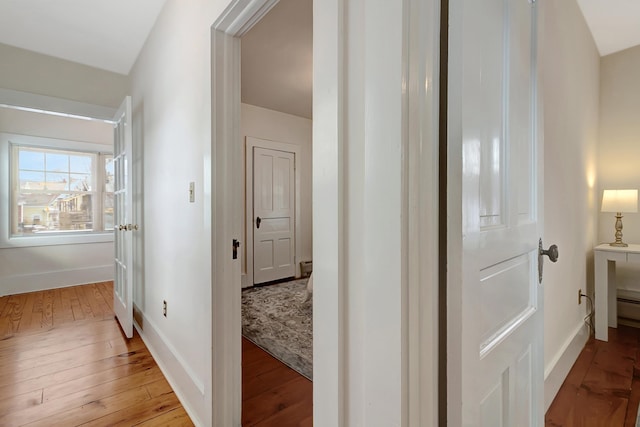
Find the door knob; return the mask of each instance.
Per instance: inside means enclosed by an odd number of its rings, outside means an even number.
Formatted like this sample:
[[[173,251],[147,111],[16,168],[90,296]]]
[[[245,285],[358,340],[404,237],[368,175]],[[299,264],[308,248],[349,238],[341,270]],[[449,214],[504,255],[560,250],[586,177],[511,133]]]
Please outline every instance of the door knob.
[[[256,224],[257,228],[260,228],[261,221],[262,221],[260,217],[257,217],[256,220]]]
[[[549,249],[545,250],[541,248],[540,247],[540,251],[541,255],[545,255],[548,256],[551,262],[557,262],[559,253],[558,254],[558,249],[557,245],[554,244],[549,247]]]
[[[544,261],[543,256],[548,256],[551,261],[555,263],[558,259],[559,253],[557,245],[551,245],[548,250],[543,249],[542,243],[542,239],[539,239],[538,256],[538,263],[539,283],[543,282],[542,281],[543,273],[543,265]]]

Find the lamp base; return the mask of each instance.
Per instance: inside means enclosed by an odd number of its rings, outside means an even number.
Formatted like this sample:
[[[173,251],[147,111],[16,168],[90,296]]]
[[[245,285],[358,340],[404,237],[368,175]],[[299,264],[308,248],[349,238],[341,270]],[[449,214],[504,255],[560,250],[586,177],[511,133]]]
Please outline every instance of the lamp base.
[[[628,244],[622,242],[622,232],[623,228],[622,219],[623,217],[621,212],[617,212],[616,214],[615,233],[615,241],[611,243],[610,242],[610,246],[619,247],[628,247]]]
[[[616,247],[628,247],[628,245],[627,243],[619,242],[613,242],[608,244],[611,246]]]

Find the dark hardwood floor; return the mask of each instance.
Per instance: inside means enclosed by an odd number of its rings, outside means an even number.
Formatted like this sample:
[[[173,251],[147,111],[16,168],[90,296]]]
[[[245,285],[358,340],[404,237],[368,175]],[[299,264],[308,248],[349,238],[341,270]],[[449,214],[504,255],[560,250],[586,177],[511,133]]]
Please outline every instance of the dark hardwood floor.
[[[638,407],[640,400],[640,329],[620,325],[617,329],[609,328],[609,342],[590,339],[575,363],[546,414],[545,423],[547,427],[563,426],[567,427],[580,426],[635,427]]]
[[[112,311],[112,282],[94,284],[0,297],[0,426],[189,426],[193,424],[138,334],[129,340],[123,336]]]
[[[281,427],[312,426],[312,382],[270,355],[243,337],[242,342],[242,363],[243,367],[242,384],[242,423],[243,427],[254,426],[276,426]]]

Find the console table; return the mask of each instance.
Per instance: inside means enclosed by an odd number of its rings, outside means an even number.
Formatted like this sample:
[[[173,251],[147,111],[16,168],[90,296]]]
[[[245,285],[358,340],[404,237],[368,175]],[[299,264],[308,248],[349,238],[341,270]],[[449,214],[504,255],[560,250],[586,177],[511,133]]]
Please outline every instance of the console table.
[[[616,262],[640,262],[640,244],[631,244],[627,247],[615,247],[608,244],[601,244],[594,248],[595,268],[595,338],[604,341],[608,341],[608,327],[617,327],[617,297],[616,274]]]

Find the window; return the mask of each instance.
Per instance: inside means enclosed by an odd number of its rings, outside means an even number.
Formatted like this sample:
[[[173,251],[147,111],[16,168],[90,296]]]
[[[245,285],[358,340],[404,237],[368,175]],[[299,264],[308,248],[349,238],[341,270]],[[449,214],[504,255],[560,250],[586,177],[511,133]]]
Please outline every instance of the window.
[[[113,241],[114,205],[114,168],[110,145],[39,137],[0,133],[0,200],[8,201],[0,204],[0,247],[32,246]]]
[[[48,233],[66,233],[113,230],[113,173],[112,156],[105,154],[27,146],[11,144],[12,190],[12,237]]]

